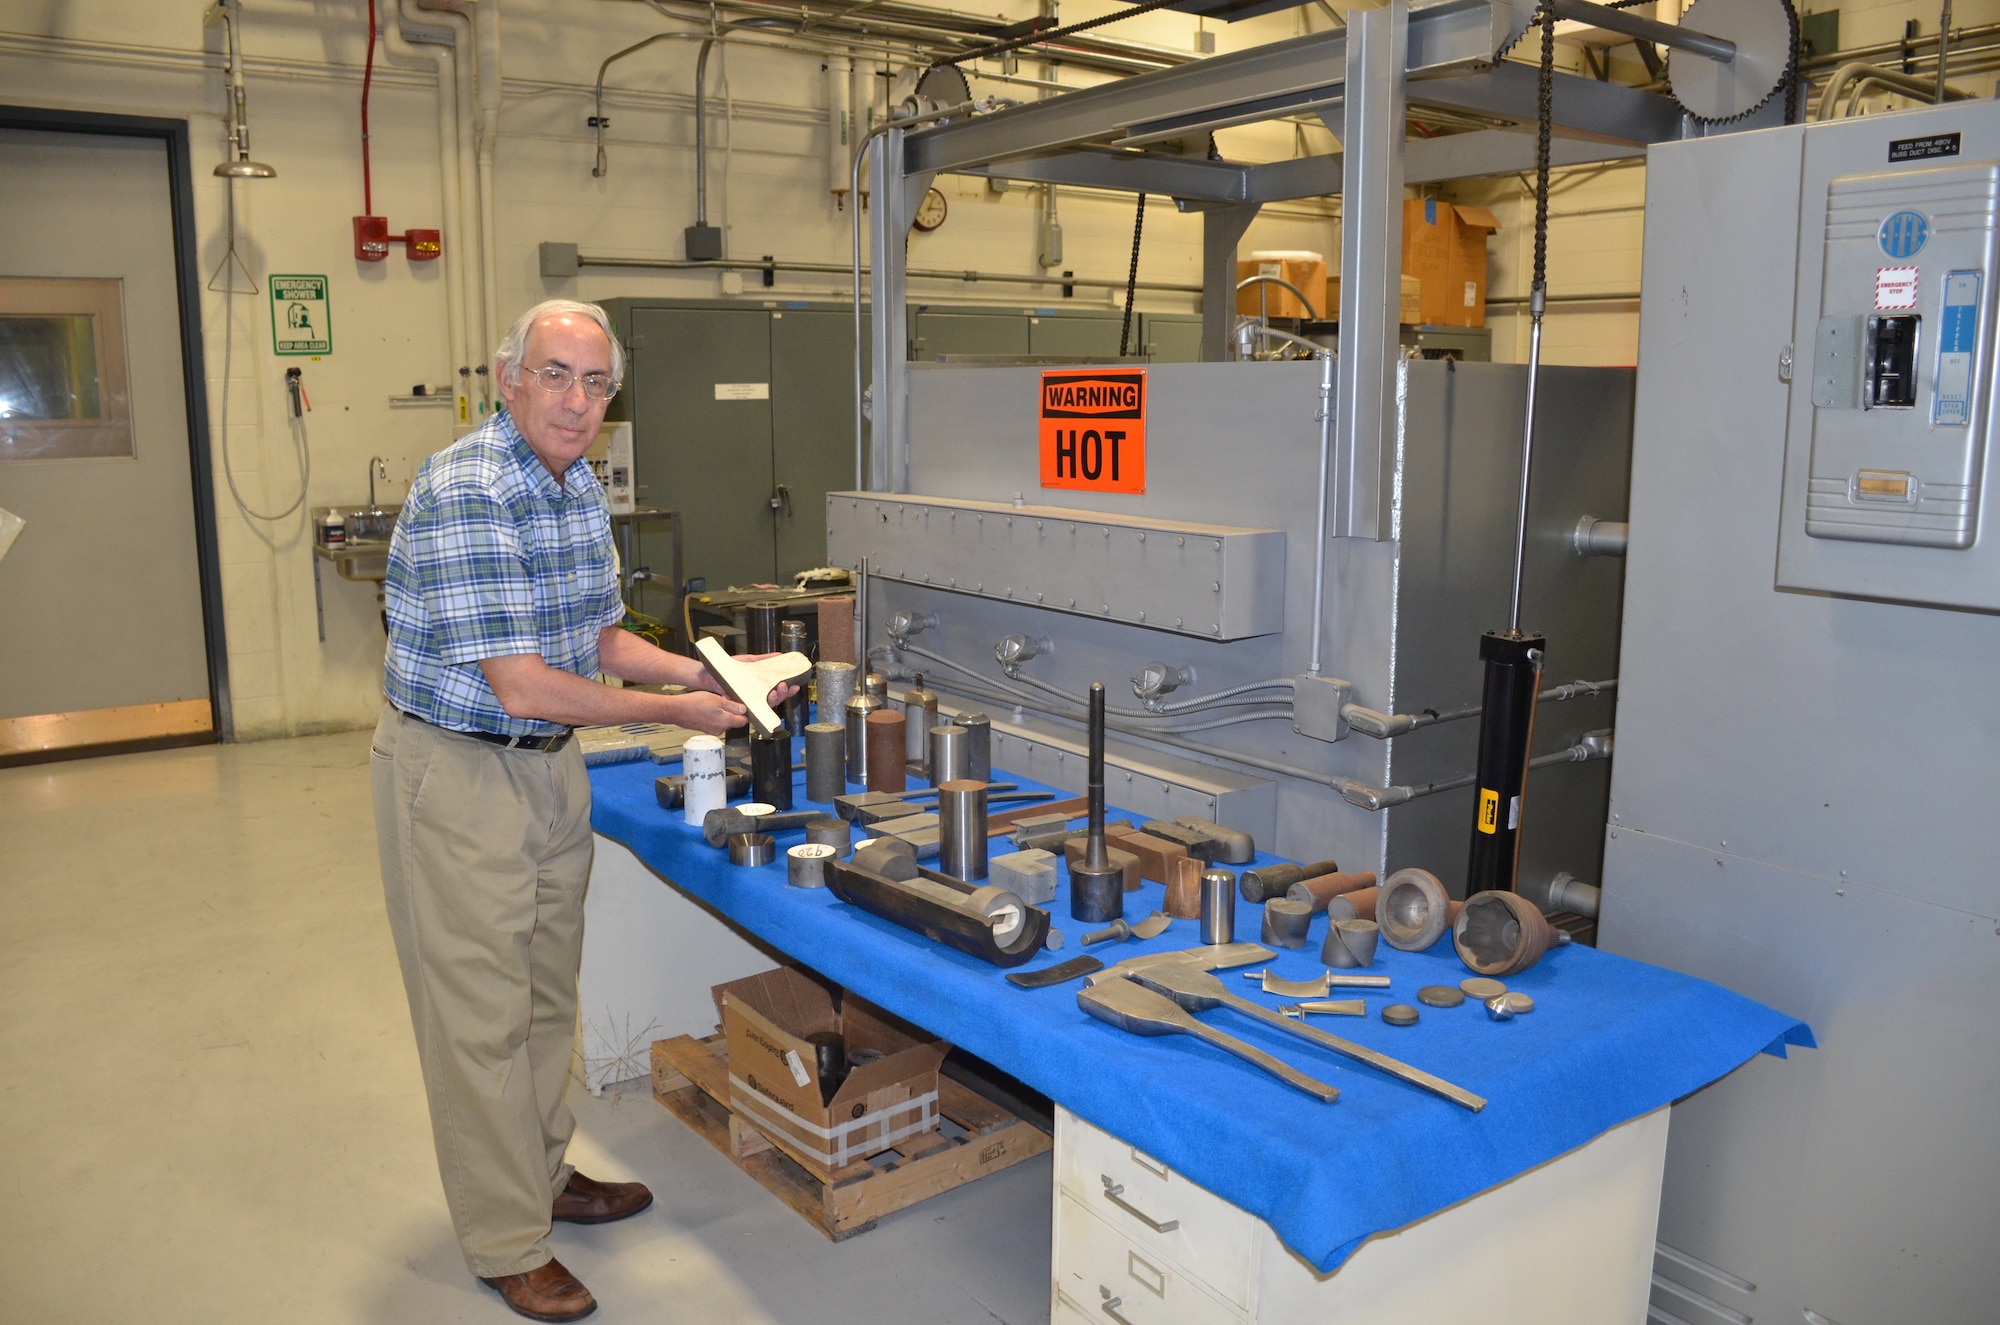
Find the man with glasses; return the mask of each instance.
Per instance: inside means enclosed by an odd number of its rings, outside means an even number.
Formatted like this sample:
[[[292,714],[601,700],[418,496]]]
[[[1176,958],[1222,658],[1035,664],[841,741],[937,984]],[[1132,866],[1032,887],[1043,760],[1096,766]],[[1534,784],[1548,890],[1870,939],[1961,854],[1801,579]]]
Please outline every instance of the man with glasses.
[[[663,652],[623,629],[606,496],[583,458],[623,377],[623,352],[602,309],[559,299],[527,310],[495,351],[495,375],[507,410],[428,460],[410,489],[392,535],[385,592],[389,630],[384,709],[373,741],[372,784],[388,915],[410,1004],[448,1206],[467,1264],[518,1313],[544,1322],[581,1319],[597,1304],[546,1245],[552,1219],[597,1224],[635,1215],[653,1200],[643,1184],[596,1182],[564,1162],[574,1120],[565,1102],[576,1016],[583,900],[591,863],[590,788],[571,727],[659,720],[720,735],[747,718],[698,661]],[[684,684],[688,694],[668,696],[599,684],[600,669],[632,682]]]

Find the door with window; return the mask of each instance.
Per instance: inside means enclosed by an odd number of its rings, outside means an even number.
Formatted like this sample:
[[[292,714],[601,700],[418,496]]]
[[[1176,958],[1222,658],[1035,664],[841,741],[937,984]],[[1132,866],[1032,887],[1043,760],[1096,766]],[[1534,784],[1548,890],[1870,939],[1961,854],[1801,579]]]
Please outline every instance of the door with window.
[[[206,739],[215,734],[182,355],[173,189],[164,139],[0,128],[0,233],[9,237],[0,255],[0,511],[0,543],[12,532],[0,566],[0,763],[86,749]]]

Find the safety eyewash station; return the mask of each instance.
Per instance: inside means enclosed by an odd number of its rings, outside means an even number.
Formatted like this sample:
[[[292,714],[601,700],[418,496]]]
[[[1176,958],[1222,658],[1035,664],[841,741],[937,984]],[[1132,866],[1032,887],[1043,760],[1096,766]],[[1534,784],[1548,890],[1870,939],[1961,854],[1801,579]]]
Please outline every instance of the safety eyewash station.
[[[854,487],[826,494],[827,562],[855,580],[818,613],[817,704],[728,797],[755,812],[661,813],[698,775],[658,793],[649,764],[598,771],[600,854],[584,1000],[702,1039],[716,1019],[708,988],[785,955],[1048,1102],[1053,1119],[1055,1321],[1839,1322],[1978,1319],[1975,1229],[1994,1229],[1994,1175],[1968,1102],[1992,1084],[1995,954],[1990,793],[2000,546],[1982,527],[1991,428],[2000,111],[1992,102],[1800,124],[1789,10],[1768,0],[1701,0],[1671,29],[1628,7],[1394,0],[1331,31],[1007,108],[922,89],[862,149],[868,324],[857,321]],[[942,172],[1125,190],[1200,216],[1203,238],[1199,363],[909,356],[904,232]],[[1530,356],[1524,365],[1425,357],[1398,344],[1406,188],[1540,165]],[[1648,165],[1638,369],[1543,366],[1548,168],[1644,155]],[[1263,205],[1325,192],[1341,197],[1340,277],[1318,322],[1240,315],[1236,242]],[[1632,89],[1502,59],[1545,16],[1642,35],[1670,53],[1671,91]],[[1322,118],[1341,150],[1277,165],[1238,165],[1197,149],[1212,128],[1301,113]],[[1461,112],[1482,128],[1406,138],[1418,107]],[[768,1104],[737,1062],[733,1028],[726,1093],[740,1111]],[[772,1135],[793,1151],[837,1143],[840,1121]],[[1887,1236],[1926,1249],[1926,1270],[1883,1270]],[[1276,273],[1241,284],[1300,294]],[[780,647],[751,621],[749,653]]]

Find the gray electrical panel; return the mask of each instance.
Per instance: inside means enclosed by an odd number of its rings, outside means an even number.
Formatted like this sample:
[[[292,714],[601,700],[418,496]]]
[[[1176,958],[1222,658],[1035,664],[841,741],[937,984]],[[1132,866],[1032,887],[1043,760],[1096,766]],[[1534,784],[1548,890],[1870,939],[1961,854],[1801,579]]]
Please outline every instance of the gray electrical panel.
[[[1991,442],[1996,238],[2000,235],[2000,148],[1969,125],[1933,136],[1890,125],[1879,133],[1814,134],[1804,138],[1798,225],[1799,261],[1784,519],[1779,536],[1778,587],[1974,608],[2000,609],[2000,542],[1981,538],[1986,453]]]

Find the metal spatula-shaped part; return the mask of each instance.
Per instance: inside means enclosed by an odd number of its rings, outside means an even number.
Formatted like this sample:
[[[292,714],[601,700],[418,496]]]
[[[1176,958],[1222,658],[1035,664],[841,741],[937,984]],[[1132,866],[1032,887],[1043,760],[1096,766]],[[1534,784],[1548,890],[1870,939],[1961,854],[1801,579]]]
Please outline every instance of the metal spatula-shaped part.
[[[1366,1016],[1367,1004],[1363,999],[1339,1000],[1314,999],[1280,1006],[1279,1012],[1287,1017],[1298,1018],[1308,1015],[1335,1015]]]
[[[1191,966],[1195,969],[1223,969],[1271,959],[1275,955],[1272,949],[1248,941],[1219,945],[1202,945],[1183,950],[1134,956],[1088,978],[1091,983],[1127,978],[1137,969],[1160,962],[1175,962]]]
[[[1337,1101],[1340,1090],[1306,1075],[1261,1050],[1201,1023],[1169,998],[1124,978],[1091,984],[1077,993],[1078,1006],[1089,1015],[1132,1034],[1152,1037],[1183,1034],[1198,1038],[1260,1067],[1291,1086],[1328,1104]]]
[[[1285,997],[1302,998],[1323,996],[1332,988],[1388,989],[1391,984],[1391,977],[1384,975],[1361,975],[1324,971],[1320,977],[1307,981],[1290,981],[1271,975],[1268,970],[1242,972],[1245,980],[1261,980],[1264,992]]]
[[[1367,1048],[1289,1018],[1231,993],[1218,977],[1184,964],[1163,963],[1135,971],[1132,977],[1190,1011],[1222,1006],[1272,1025],[1332,1051],[1361,1062],[1475,1112],[1483,1110],[1486,1100],[1421,1070]]]
[[[1143,920],[1129,925],[1121,919],[1115,921],[1107,928],[1085,935],[1082,940],[1084,945],[1115,940],[1149,939],[1165,931],[1171,922],[1162,912],[1156,910]]]

